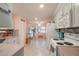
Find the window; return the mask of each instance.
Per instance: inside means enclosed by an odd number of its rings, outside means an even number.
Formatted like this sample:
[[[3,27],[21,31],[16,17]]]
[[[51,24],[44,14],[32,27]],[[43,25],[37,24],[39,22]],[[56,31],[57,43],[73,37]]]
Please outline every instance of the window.
[[[40,27],[36,30],[39,32],[44,33],[46,32],[46,28],[44,27]]]

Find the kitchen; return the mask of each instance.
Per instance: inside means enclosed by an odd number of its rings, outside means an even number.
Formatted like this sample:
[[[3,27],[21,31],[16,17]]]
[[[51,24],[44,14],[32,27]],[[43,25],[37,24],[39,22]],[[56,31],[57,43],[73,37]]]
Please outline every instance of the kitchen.
[[[21,3],[13,3],[15,4],[9,3],[3,3],[1,4],[0,2],[0,43],[1,41],[0,46],[3,48],[0,48],[1,54],[0,52],[0,56],[2,55],[9,56],[7,55],[12,56],[18,56],[16,55],[22,56],[20,55],[25,56],[35,56],[33,55],[37,56],[41,55],[42,56],[79,56],[79,25],[78,21],[79,17],[78,14],[79,16],[79,4],[75,3],[47,3],[41,4],[43,3],[36,3],[38,4],[32,3],[33,4],[29,3],[30,4],[24,3],[25,4]],[[7,50],[9,49],[10,51]],[[35,49],[33,50],[30,49]],[[3,53],[2,51],[3,49]]]

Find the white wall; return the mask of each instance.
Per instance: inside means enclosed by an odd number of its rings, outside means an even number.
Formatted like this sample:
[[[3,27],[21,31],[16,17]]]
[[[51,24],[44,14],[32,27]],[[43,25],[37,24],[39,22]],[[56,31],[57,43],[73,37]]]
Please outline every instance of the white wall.
[[[19,22],[19,38],[20,44],[24,45],[25,44],[26,34],[26,23],[21,21],[20,19]]]
[[[20,16],[13,15],[14,25],[14,29],[17,30],[17,34],[18,38],[17,40],[19,44],[24,45],[25,44],[26,34],[26,21],[24,22],[20,20],[24,18],[19,17]],[[24,19],[24,20],[25,20],[26,19]]]

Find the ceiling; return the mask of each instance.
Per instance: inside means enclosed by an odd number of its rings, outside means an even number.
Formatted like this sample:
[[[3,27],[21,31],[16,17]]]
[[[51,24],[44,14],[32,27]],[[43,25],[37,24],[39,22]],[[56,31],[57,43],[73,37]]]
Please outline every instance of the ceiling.
[[[48,21],[45,19],[49,19],[48,20],[53,17],[55,10],[57,6],[57,4],[55,3],[44,3],[43,6],[44,4],[44,8],[40,8],[40,4],[41,4],[43,3],[14,3],[13,5],[12,3],[12,8],[14,9],[12,9],[14,14],[18,16],[25,17],[26,17],[30,20],[32,20],[29,22],[33,23],[33,21],[36,22],[34,21],[35,17],[39,19],[37,20],[40,20],[45,21],[43,20]]]
[[[53,3],[46,3],[48,4],[44,3],[44,6],[46,7],[42,8],[39,7],[41,3],[16,3],[14,4],[13,5],[13,13],[19,16],[26,17],[31,18],[29,19],[34,19],[36,17],[39,19],[45,19],[43,18],[48,17],[52,15],[53,17],[53,14],[57,6],[57,4]]]

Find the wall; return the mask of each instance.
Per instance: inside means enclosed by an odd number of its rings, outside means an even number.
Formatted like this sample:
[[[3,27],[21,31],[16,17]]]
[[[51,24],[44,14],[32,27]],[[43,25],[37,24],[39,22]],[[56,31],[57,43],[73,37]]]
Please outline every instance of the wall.
[[[21,19],[25,20],[27,19],[14,15],[13,14],[14,25],[14,29],[17,30],[18,34],[18,39],[17,39],[19,44],[24,45],[25,44],[26,34],[26,20],[24,23]]]
[[[25,44],[26,34],[26,23],[22,21],[21,20],[20,18],[19,23],[19,34],[20,44],[24,45]]]

